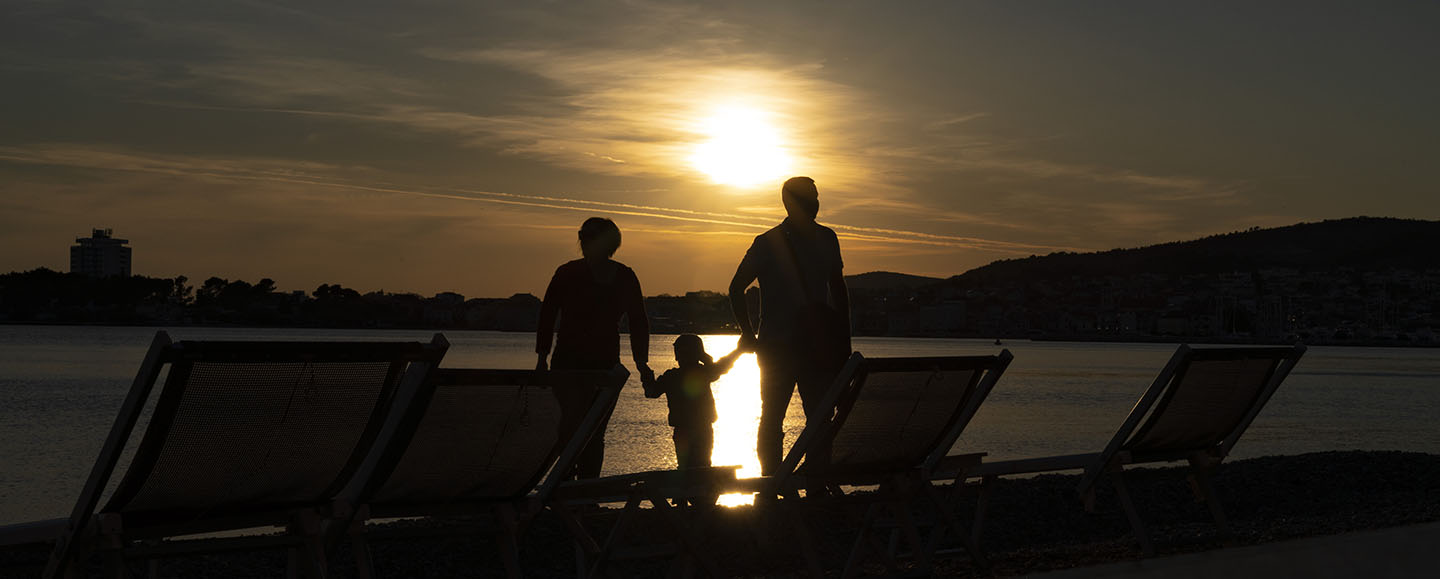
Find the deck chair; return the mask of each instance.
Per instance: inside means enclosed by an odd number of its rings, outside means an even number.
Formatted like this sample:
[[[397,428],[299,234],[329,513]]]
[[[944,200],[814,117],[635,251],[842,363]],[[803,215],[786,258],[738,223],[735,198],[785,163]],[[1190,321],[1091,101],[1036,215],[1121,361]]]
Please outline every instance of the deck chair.
[[[373,575],[370,541],[388,535],[366,523],[378,518],[469,515],[489,516],[499,527],[500,555],[509,577],[520,577],[519,540],[527,524],[540,511],[561,480],[567,479],[579,454],[605,416],[610,413],[630,373],[618,364],[612,371],[564,371],[441,369],[432,374],[433,384],[402,411],[373,459],[373,466],[355,488],[354,509],[345,528],[354,546],[360,577]]]
[[[951,480],[957,490],[966,478],[981,478],[980,495],[971,535],[978,541],[991,483],[1000,476],[1078,469],[1084,469],[1077,491],[1087,510],[1093,510],[1097,484],[1103,476],[1110,479],[1145,556],[1154,555],[1154,545],[1127,487],[1124,466],[1179,461],[1188,462],[1192,487],[1198,499],[1205,502],[1219,530],[1229,543],[1232,536],[1227,520],[1211,482],[1214,472],[1305,352],[1306,346],[1194,348],[1182,344],[1138,401],[1103,451],[1095,453],[958,465],[935,474]]]
[[[84,575],[89,555],[100,552],[110,575],[125,576],[128,559],[152,559],[161,555],[284,546],[291,553],[289,574],[326,575],[320,527],[332,500],[369,451],[397,390],[423,382],[449,345],[438,333],[430,343],[173,341],[163,331],[157,333],[49,560],[44,577]],[[108,503],[95,510],[160,375],[166,375],[142,439]],[[190,535],[280,526],[286,533],[183,540],[174,539]]]
[[[804,505],[799,496],[800,489],[833,489],[845,486],[878,486],[875,492],[864,499],[870,503],[841,576],[854,576],[867,551],[877,552],[891,568],[898,568],[896,557],[876,534],[882,523],[891,522],[910,548],[910,554],[921,568],[929,568],[933,544],[922,540],[914,511],[926,509],[938,498],[929,480],[942,461],[957,462],[958,457],[946,457],[1014,357],[1007,349],[994,356],[873,358],[854,353],[826,394],[819,408],[835,408],[833,415],[818,420],[813,415],[784,460],[778,474],[757,481],[763,496],[782,496],[775,506],[792,520],[811,574],[819,575],[822,571],[806,526],[797,518]],[[985,568],[986,563],[978,548],[967,544],[976,564]],[[808,495],[804,500],[824,503],[831,499]],[[967,455],[966,460],[979,464],[981,455]]]

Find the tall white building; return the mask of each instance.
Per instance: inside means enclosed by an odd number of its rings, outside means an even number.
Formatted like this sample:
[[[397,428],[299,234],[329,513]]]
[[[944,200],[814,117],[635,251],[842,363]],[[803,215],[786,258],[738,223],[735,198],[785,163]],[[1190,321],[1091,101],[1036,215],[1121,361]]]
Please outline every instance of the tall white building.
[[[121,276],[131,276],[132,249],[126,246],[129,240],[113,238],[111,229],[93,229],[91,238],[76,238],[77,245],[70,246],[70,272],[96,277]]]

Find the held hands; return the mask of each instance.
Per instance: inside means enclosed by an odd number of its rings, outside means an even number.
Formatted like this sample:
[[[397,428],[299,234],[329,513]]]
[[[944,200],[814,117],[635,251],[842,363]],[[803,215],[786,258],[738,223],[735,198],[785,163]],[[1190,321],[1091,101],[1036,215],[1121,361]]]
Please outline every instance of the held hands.
[[[660,387],[653,371],[649,368],[648,364],[642,363],[638,363],[637,367],[640,377],[644,394],[648,398],[657,398],[664,394],[663,390]]]
[[[756,336],[752,333],[742,333],[736,345],[736,349],[743,352],[755,352],[758,342]]]
[[[656,381],[655,372],[644,362],[636,362],[637,370],[640,375],[642,385],[648,390],[652,388]]]

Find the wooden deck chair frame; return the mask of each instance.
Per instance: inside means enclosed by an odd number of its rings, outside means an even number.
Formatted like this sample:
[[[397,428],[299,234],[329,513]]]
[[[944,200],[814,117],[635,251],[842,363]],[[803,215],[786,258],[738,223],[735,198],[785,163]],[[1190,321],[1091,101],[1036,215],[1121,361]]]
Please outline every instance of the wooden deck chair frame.
[[[654,471],[564,483],[551,508],[562,517],[575,538],[578,577],[599,577],[611,560],[678,555],[671,572],[697,567],[708,575],[718,577],[720,572],[701,547],[711,507],[705,503],[724,493],[759,493],[767,508],[774,506],[797,534],[808,572],[816,577],[824,574],[811,533],[798,514],[798,492],[807,480],[795,472],[811,448],[826,437],[825,431],[840,423],[836,410],[826,420],[808,422],[791,448],[777,475],[736,480],[736,466],[703,467],[686,471]],[[619,543],[645,501],[660,512],[662,522],[672,530],[676,544],[622,552]],[[584,527],[574,507],[602,503],[624,503],[623,509],[601,543]],[[853,387],[866,359],[857,352],[848,359],[824,395],[818,408],[836,409]],[[963,415],[941,438],[951,443],[937,445],[938,450],[927,456],[926,466],[942,460],[984,396],[966,403]],[[1001,372],[1013,357],[1006,351],[999,356],[958,358],[913,358],[875,359],[870,362],[884,369],[918,361],[947,364],[962,360],[985,358],[1000,361]],[[980,388],[987,394],[999,377],[999,372],[987,372]],[[702,500],[698,508],[673,505],[697,498]],[[772,504],[765,496],[786,498]]]
[[[373,572],[366,521],[376,518],[467,515],[491,516],[500,528],[499,554],[509,577],[516,578],[524,575],[519,563],[519,545],[526,528],[541,511],[560,483],[568,477],[586,444],[594,437],[601,421],[612,412],[629,374],[623,366],[617,365],[610,371],[453,369],[449,367],[432,373],[431,384],[398,411],[381,436],[382,440],[352,487],[353,496],[346,501],[357,506],[347,512],[347,520],[337,528],[343,529],[353,545],[360,578],[371,577]],[[439,500],[429,503],[410,503],[402,505],[371,504],[372,499],[403,459],[405,450],[424,419],[433,395],[438,388],[501,386],[530,387],[564,387],[580,385],[594,388],[594,395],[583,416],[570,433],[543,463],[544,468],[534,473],[529,482],[510,496],[471,501]]]
[[[909,545],[911,556],[922,569],[929,569],[937,540],[922,541],[913,512],[920,505],[941,506],[940,497],[929,482],[935,469],[960,459],[948,454],[1012,361],[1014,355],[1003,349],[997,356],[867,358],[857,352],[851,356],[827,392],[820,407],[836,409],[827,418],[807,424],[788,453],[778,473],[762,483],[766,495],[784,497],[777,505],[780,515],[789,519],[799,538],[809,573],[818,576],[823,574],[812,536],[800,517],[803,504],[798,494],[801,488],[878,485],[876,492],[867,499],[870,503],[842,573],[843,578],[856,574],[867,549],[879,553],[893,570],[899,563],[888,545],[883,545],[872,533],[886,516],[898,523],[897,531]],[[957,408],[921,463],[884,472],[841,473],[831,476],[820,473],[807,473],[803,463],[815,449],[828,448],[838,434],[871,373],[924,369],[959,369],[975,371]],[[962,536],[962,540],[977,566],[987,569],[988,563],[979,549]],[[966,455],[966,459],[978,463],[980,455]],[[935,533],[944,527],[937,525]]]
[[[1139,399],[1102,452],[982,463],[937,474],[952,481],[957,491],[966,478],[981,478],[980,496],[972,526],[972,538],[978,543],[991,484],[999,476],[1084,469],[1077,491],[1086,509],[1093,510],[1097,485],[1102,477],[1110,478],[1144,556],[1152,556],[1155,551],[1149,532],[1129,492],[1124,467],[1138,464],[1183,461],[1188,463],[1192,488],[1198,499],[1205,502],[1217,526],[1227,543],[1234,538],[1210,478],[1307,350],[1305,346],[1192,348],[1188,345],[1181,345]],[[1162,418],[1168,402],[1175,394],[1192,362],[1238,359],[1271,359],[1273,364],[1251,403],[1223,437],[1201,447],[1157,453],[1136,453],[1125,449],[1128,442],[1144,434],[1148,428]]]
[[[189,378],[188,369],[194,362],[234,361],[238,362],[381,361],[392,363],[386,389],[382,390],[359,443],[330,488],[338,492],[376,437],[395,391],[421,383],[440,360],[450,344],[438,333],[428,345],[417,342],[172,342],[167,333],[160,330],[152,342],[63,530],[58,536],[43,577],[82,576],[87,556],[97,551],[104,554],[110,574],[124,576],[126,557],[148,558],[169,555],[284,546],[291,552],[289,574],[302,573],[322,577],[327,574],[320,526],[332,492],[314,503],[256,510],[238,508],[208,516],[127,528],[127,521],[119,514],[95,511],[165,365],[173,368],[160,392],[149,426],[110,503],[143,485],[130,475],[146,475],[162,444]],[[212,539],[156,542],[164,538],[268,526],[286,526],[286,534]],[[135,537],[146,539],[150,544],[131,544]]]
[[[677,470],[643,472],[563,482],[551,498],[548,508],[559,516],[571,534],[574,542],[578,577],[602,577],[612,561],[671,557],[669,575],[689,574],[698,569],[711,578],[724,576],[703,547],[719,506],[715,504],[719,495],[740,490],[736,477],[738,466],[712,466]],[[647,501],[672,540],[665,544],[625,545],[625,541],[639,516],[642,505]],[[584,508],[606,503],[624,504],[615,520],[602,535],[603,543],[583,523]]]

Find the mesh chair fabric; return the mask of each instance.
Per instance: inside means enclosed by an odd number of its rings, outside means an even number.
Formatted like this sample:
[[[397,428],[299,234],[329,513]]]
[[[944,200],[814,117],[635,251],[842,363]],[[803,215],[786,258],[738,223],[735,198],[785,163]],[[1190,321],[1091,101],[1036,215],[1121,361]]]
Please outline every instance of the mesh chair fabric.
[[[1278,364],[1278,358],[1261,357],[1228,359],[1191,360],[1150,415],[1125,446],[1126,450],[1143,453],[1192,451],[1214,447],[1233,431],[1256,401]]]
[[[831,445],[828,472],[872,472],[917,466],[933,451],[936,444],[958,417],[984,369],[929,369],[914,371],[869,371],[852,405],[844,415]]]
[[[481,501],[517,497],[528,493],[549,468],[563,443],[568,441],[577,424],[563,419],[567,414],[552,387],[531,385],[450,383],[439,385],[414,435],[390,475],[369,502],[381,505]],[[567,405],[588,404],[592,397],[565,397]],[[583,407],[572,414],[584,414]]]
[[[149,512],[186,513],[195,516],[236,509],[254,510],[320,501],[349,472],[381,397],[389,395],[400,373],[395,362],[371,362],[193,363],[175,364],[158,405],[175,405],[167,423],[153,424],[139,453],[151,453],[153,464],[149,469],[131,469],[106,510],[134,514]],[[179,385],[168,384],[176,379],[185,381]]]

